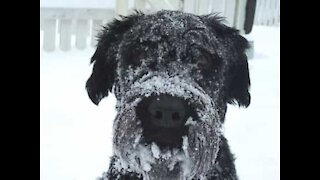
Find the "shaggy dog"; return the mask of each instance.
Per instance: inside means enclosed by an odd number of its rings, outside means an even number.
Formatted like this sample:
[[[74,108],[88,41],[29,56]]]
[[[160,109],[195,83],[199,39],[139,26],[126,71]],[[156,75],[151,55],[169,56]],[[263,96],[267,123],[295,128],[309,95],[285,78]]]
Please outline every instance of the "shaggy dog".
[[[165,10],[146,15],[138,12],[132,15],[110,23],[100,32],[96,50],[91,60],[93,64],[93,71],[85,86],[90,98],[96,105],[112,91],[117,99],[117,115],[114,121],[113,138],[113,150],[114,154],[111,160],[109,169],[101,179],[122,180],[147,179],[155,180],[182,179],[233,180],[237,179],[233,156],[230,151],[222,130],[228,103],[246,107],[250,104],[250,95],[248,90],[250,85],[247,58],[245,52],[248,47],[248,43],[246,39],[239,35],[238,31],[223,24],[221,18],[214,14],[201,16],[175,11],[168,11]]]

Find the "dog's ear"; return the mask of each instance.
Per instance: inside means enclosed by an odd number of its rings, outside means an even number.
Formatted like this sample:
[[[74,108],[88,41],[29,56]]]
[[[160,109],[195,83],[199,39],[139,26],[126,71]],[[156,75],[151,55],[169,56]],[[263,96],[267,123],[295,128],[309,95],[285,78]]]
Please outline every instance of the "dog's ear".
[[[246,52],[249,47],[249,43],[245,38],[241,36],[237,30],[231,28],[231,34],[229,34],[228,46],[231,46],[229,50],[231,51],[232,57],[231,61],[229,64],[229,69],[228,74],[229,76],[227,80],[227,102],[231,104],[235,104],[236,103],[240,106],[248,107],[251,100],[251,96],[249,92],[250,84],[250,80],[249,71]]]
[[[241,36],[237,30],[231,28],[231,33],[229,34],[227,42],[228,42],[229,50],[231,55],[231,59],[228,66],[229,67],[228,74],[229,76],[227,80],[227,102],[231,104],[236,104],[236,103],[240,106],[248,107],[251,100],[251,96],[249,92],[250,84],[250,80],[249,71],[246,52],[249,47],[249,43],[245,38]]]
[[[109,90],[111,93],[115,79],[117,63],[116,60],[116,56],[118,52],[118,47],[123,38],[123,34],[133,25],[138,17],[144,15],[137,11],[135,14],[127,17],[121,17],[121,20],[114,19],[111,23],[107,24],[103,29],[98,35],[98,42],[96,50],[94,54],[91,59],[91,63],[93,63],[93,68],[92,73],[86,83],[86,89],[90,99],[91,99],[94,104],[98,105],[102,98],[108,96]]]
[[[240,106],[248,107],[250,103],[251,99],[251,96],[249,92],[250,85],[250,81],[248,65],[247,58],[245,51],[247,44],[247,40],[246,40],[242,37],[240,35],[234,39],[234,44],[235,48],[238,48],[238,52],[236,53],[234,58],[236,58],[234,62],[230,65],[229,71],[230,76],[228,80],[227,93],[227,102],[231,104],[235,104],[236,103]]]
[[[250,81],[248,65],[246,52],[249,47],[249,44],[247,40],[239,34],[239,31],[231,27],[229,27],[223,24],[224,18],[220,17],[215,14],[203,16],[211,29],[216,36],[221,39],[222,44],[227,51],[228,52],[225,58],[228,64],[227,67],[228,69],[226,75],[226,99],[227,103],[233,104],[237,104],[240,106],[248,107],[250,103],[251,97],[249,91],[250,85]]]

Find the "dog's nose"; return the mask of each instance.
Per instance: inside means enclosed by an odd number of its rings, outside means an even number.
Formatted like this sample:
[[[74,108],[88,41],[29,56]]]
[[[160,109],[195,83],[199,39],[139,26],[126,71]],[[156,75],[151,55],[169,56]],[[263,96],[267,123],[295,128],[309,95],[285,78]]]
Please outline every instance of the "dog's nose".
[[[156,96],[151,98],[149,106],[147,108],[148,113],[150,114],[151,122],[156,126],[170,128],[177,128],[183,126],[186,121],[186,110],[184,101],[178,98],[167,95],[162,95],[160,96]]]

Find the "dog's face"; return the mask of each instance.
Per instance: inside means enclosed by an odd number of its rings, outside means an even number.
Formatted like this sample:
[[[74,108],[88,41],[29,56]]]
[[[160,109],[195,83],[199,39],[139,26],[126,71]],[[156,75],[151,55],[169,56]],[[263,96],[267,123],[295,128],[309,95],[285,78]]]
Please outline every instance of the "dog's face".
[[[248,43],[237,31],[222,24],[220,18],[213,16],[199,16],[173,11],[162,11],[149,15],[137,14],[109,24],[100,34],[97,49],[91,60],[94,64],[92,75],[88,80],[86,86],[90,99],[96,104],[113,89],[118,101],[117,105],[118,113],[115,123],[114,145],[117,155],[121,158],[122,166],[133,169],[137,172],[144,173],[160,170],[166,167],[172,172],[182,172],[183,175],[192,177],[206,171],[214,160],[218,151],[221,129],[228,103],[237,103],[241,106],[247,107],[250,103],[250,95],[248,90],[250,83],[247,60],[245,53]],[[210,158],[207,164],[201,154],[205,154]],[[189,170],[180,171],[187,166]],[[151,168],[145,164],[153,164]],[[173,154],[180,158],[174,158]]]

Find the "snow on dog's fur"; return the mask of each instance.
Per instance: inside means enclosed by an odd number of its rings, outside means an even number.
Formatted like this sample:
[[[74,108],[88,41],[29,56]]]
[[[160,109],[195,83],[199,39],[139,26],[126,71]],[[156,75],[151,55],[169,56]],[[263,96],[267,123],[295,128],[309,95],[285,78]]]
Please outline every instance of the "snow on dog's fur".
[[[125,17],[121,20],[115,20],[104,28],[99,35],[97,49],[91,60],[94,64],[92,74],[88,80],[86,86],[90,99],[96,104],[111,91],[115,93],[117,100],[117,116],[114,122],[114,155],[111,161],[109,171],[103,174],[103,179],[237,179],[232,155],[229,150],[227,142],[223,135],[222,127],[228,103],[237,103],[241,106],[247,107],[250,103],[250,95],[248,91],[250,83],[247,60],[245,53],[248,43],[236,30],[222,24],[222,19],[215,15],[198,16],[176,11],[160,11],[154,14],[147,15],[140,13]],[[181,146],[172,148],[165,148],[154,142],[146,142],[144,135],[144,127],[137,113],[137,107],[147,97],[166,95],[182,99],[194,110],[196,115],[188,118],[184,126],[188,131],[181,139]]]

